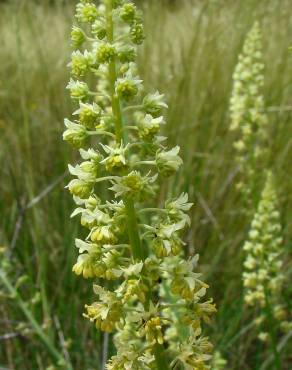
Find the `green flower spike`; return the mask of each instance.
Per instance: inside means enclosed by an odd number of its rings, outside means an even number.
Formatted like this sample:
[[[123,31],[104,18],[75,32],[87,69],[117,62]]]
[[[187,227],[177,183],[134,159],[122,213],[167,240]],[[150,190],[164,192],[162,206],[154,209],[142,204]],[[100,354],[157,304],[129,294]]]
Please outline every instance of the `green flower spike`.
[[[251,203],[260,192],[261,186],[261,177],[262,169],[266,167],[264,163],[266,155],[266,145],[268,133],[267,128],[268,121],[265,112],[265,106],[263,93],[264,77],[264,65],[262,59],[262,45],[260,28],[258,22],[256,22],[248,34],[244,43],[242,52],[239,57],[233,76],[233,87],[230,102],[230,117],[231,119],[230,130],[235,136],[234,147],[236,154],[235,158],[238,164],[240,177],[237,185],[245,199],[248,207],[254,209],[256,206],[256,202]]]
[[[291,330],[292,324],[288,320],[288,312],[282,299],[283,287],[285,279],[282,267],[283,241],[281,234],[280,214],[277,207],[277,197],[273,175],[268,171],[265,184],[257,210],[252,221],[248,239],[245,243],[243,248],[246,253],[246,258],[244,264],[243,282],[245,290],[244,298],[246,305],[254,309],[258,316],[255,321],[260,330],[258,337],[262,341],[267,342],[271,341],[274,351],[275,361],[278,362],[276,368],[282,368],[279,364],[279,357],[276,346],[276,336],[279,331]]]
[[[72,76],[78,80],[71,79],[68,85],[73,102],[77,105],[74,113],[75,121],[65,119],[66,130],[63,138],[80,149],[81,161],[68,169],[75,178],[67,185],[77,206],[71,216],[80,216],[82,225],[88,230],[86,240],[76,239],[76,245],[79,255],[73,267],[74,273],[87,279],[99,278],[99,285],[93,285],[97,300],[85,306],[84,316],[94,323],[97,329],[107,332],[114,332],[113,339],[117,353],[110,358],[106,366],[108,370],[169,370],[173,368],[202,370],[209,369],[208,363],[212,346],[206,337],[201,336],[203,322],[210,323],[210,317],[216,310],[211,300],[203,300],[208,286],[201,280],[201,276],[196,272],[198,257],[194,255],[185,261],[183,251],[185,244],[183,237],[186,228],[190,226],[190,218],[187,214],[191,207],[187,194],[165,200],[164,207],[155,209],[155,196],[163,179],[176,173],[182,164],[178,147],[169,150],[162,144],[165,138],[160,135],[160,130],[165,121],[163,114],[167,106],[160,92],[148,93],[144,90],[143,83],[137,76],[136,58],[138,45],[144,41],[143,26],[140,13],[132,2],[125,0],[102,0],[98,6],[92,1],[83,0],[77,6],[76,19],[79,24],[72,29],[72,41],[75,47],[83,47],[85,51],[73,51],[70,65]],[[98,192],[102,184],[110,191]]]

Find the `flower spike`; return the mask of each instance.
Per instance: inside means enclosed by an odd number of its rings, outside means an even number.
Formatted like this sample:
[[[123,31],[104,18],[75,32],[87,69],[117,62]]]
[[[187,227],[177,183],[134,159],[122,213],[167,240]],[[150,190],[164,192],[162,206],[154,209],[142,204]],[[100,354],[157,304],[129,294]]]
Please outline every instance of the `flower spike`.
[[[117,352],[105,365],[108,370],[132,369],[137,370],[165,370],[175,366],[185,369],[208,369],[212,346],[208,339],[201,335],[203,322],[210,322],[210,317],[216,310],[211,300],[203,300],[208,287],[197,272],[198,256],[192,256],[186,261],[183,256],[184,243],[183,235],[186,228],[190,226],[190,218],[187,214],[192,205],[188,200],[188,195],[184,193],[177,197],[165,200],[164,208],[155,208],[155,196],[161,182],[178,171],[183,162],[179,155],[179,146],[168,149],[162,144],[165,139],[160,134],[161,127],[165,122],[163,112],[167,107],[163,94],[145,92],[142,80],[138,77],[136,64],[137,46],[144,42],[144,33],[141,13],[130,0],[101,0],[98,5],[93,1],[81,0],[76,9],[77,25],[73,27],[71,35],[73,50],[70,66],[72,77],[67,87],[76,106],[73,119],[65,120],[66,130],[62,138],[80,150],[81,162],[68,168],[75,178],[67,185],[77,206],[71,216],[81,216],[81,224],[89,231],[86,240],[76,239],[76,245],[79,255],[73,267],[73,273],[86,279],[99,278],[99,285],[93,285],[97,300],[85,306],[84,316],[94,323],[97,329],[107,332],[114,332],[114,342]],[[105,183],[110,192],[106,192],[108,199],[97,192],[101,183]],[[91,73],[95,78],[94,84],[88,77]],[[106,280],[115,281],[106,285]]]

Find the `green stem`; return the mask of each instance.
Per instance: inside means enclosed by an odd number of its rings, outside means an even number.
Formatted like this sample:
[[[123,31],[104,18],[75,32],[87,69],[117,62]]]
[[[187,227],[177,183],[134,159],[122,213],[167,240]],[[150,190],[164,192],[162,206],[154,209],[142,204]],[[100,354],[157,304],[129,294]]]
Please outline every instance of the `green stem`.
[[[117,176],[104,176],[106,177],[102,177],[95,180],[95,183],[101,182],[105,181],[114,180],[118,178]]]
[[[66,363],[63,357],[58,351],[55,347],[50,338],[45,334],[43,330],[29,310],[26,304],[22,299],[17,291],[12,285],[3,270],[0,269],[0,278],[2,282],[8,291],[15,299],[18,305],[21,309],[34,330],[39,337],[46,346],[48,350],[54,359],[59,362]],[[72,370],[71,364],[67,364],[67,368]]]
[[[133,253],[134,258],[137,260],[143,260],[146,258],[143,254],[139,232],[137,219],[136,212],[134,206],[134,202],[130,199],[124,198],[126,199],[123,199],[126,209],[127,217],[127,221],[128,233]]]
[[[137,217],[133,201],[129,199],[123,199],[126,208],[128,233],[130,242],[132,249],[134,258],[139,260],[143,260],[143,255],[140,238],[139,234],[138,227]],[[115,92],[115,84],[117,77],[116,71],[116,67],[115,58],[110,62],[109,67],[110,90],[112,101],[112,106],[113,114],[115,118],[115,128],[117,141],[121,142],[123,137],[122,135],[123,127],[121,109],[119,98]],[[112,4],[112,0],[107,0],[106,4],[107,8],[107,33],[108,41],[112,43],[114,38],[112,12],[113,8]]]
[[[134,110],[142,109],[143,107],[143,105],[135,105],[131,106],[128,106],[123,109],[123,111],[124,113],[129,111]]]
[[[109,136],[113,138],[115,138],[115,135],[111,133],[106,131],[99,130],[97,131],[87,131],[87,135],[92,136],[98,135]]]
[[[148,161],[138,161],[134,163],[135,166],[144,165],[154,165],[155,167],[156,163],[155,161],[150,161],[150,160]]]
[[[156,344],[154,348],[155,362],[156,360],[157,369],[160,370],[169,370],[169,368],[165,354],[165,351],[163,345],[159,344]]]
[[[135,207],[133,200],[124,197],[123,201],[125,205],[127,217],[127,222],[128,234],[132,250],[133,256],[136,260],[144,260],[146,256],[144,255],[141,243]],[[125,145],[127,136],[123,128],[120,100],[115,91],[115,85],[117,77],[115,57],[109,64],[110,93],[112,102],[112,109],[115,120],[115,130],[117,141],[120,142],[124,139]],[[108,42],[113,43],[114,39],[113,18],[112,16],[113,6],[112,0],[107,0],[106,3],[107,36]],[[154,348],[154,354],[157,366],[157,370],[168,370],[169,368],[167,364],[164,348],[162,345],[157,344]],[[146,307],[149,303],[149,302],[146,303]],[[149,298],[150,300],[150,293]]]
[[[114,58],[109,64],[110,93],[112,102],[112,106],[113,114],[115,118],[115,129],[116,133],[117,141],[122,141],[122,120],[120,104],[119,99],[115,91],[115,85],[117,76],[116,75],[116,64]],[[112,0],[106,0],[106,8],[107,30],[107,36],[109,43],[113,43],[114,39],[113,20],[112,13],[113,9]]]
[[[280,356],[278,350],[277,351],[276,331],[275,320],[273,315],[269,297],[269,293],[266,287],[264,287],[265,298],[266,306],[266,310],[267,316],[269,323],[269,328],[270,332],[272,349],[274,356],[274,363],[275,369],[282,370]]]
[[[160,212],[166,214],[167,212],[167,210],[162,208],[144,208],[140,210],[139,209],[139,213],[150,212],[156,212],[154,213]]]

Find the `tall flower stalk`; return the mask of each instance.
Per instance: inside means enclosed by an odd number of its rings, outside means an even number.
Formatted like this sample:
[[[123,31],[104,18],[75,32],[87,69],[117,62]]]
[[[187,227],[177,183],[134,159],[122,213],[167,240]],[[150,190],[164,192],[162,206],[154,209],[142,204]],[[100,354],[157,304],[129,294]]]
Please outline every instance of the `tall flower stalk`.
[[[248,306],[256,308],[257,314],[256,323],[260,329],[258,337],[265,342],[270,342],[274,353],[276,368],[281,369],[280,357],[277,348],[277,337],[280,329],[285,330],[291,329],[291,324],[287,320],[287,311],[282,299],[283,285],[285,278],[282,268],[283,250],[283,240],[281,233],[280,215],[277,205],[277,196],[273,177],[271,172],[268,172],[265,184],[257,210],[252,221],[248,239],[243,246],[246,253],[246,258],[244,264],[245,271],[243,277],[245,292],[245,301]]]
[[[212,345],[201,333],[201,321],[209,322],[209,317],[215,310],[212,300],[202,301],[208,286],[195,271],[199,256],[184,257],[183,233],[190,224],[190,219],[186,213],[191,207],[186,193],[166,201],[163,208],[155,208],[155,195],[160,183],[177,172],[182,163],[178,146],[168,150],[164,143],[166,138],[159,135],[161,127],[165,122],[162,112],[167,108],[163,95],[157,93],[145,93],[142,80],[138,76],[135,62],[138,45],[142,44],[144,37],[142,16],[133,3],[121,0],[103,0],[97,7],[93,2],[84,0],[77,4],[76,17],[79,25],[72,28],[72,42],[74,49],[70,65],[72,77],[68,85],[72,99],[79,105],[74,114],[75,119],[65,120],[66,129],[63,138],[79,149],[82,161],[73,167],[69,165],[70,173],[76,177],[67,186],[78,206],[72,215],[81,214],[81,224],[89,230],[86,240],[76,239],[76,245],[80,254],[72,270],[78,275],[96,280],[93,287],[99,300],[86,306],[85,317],[94,322],[96,327],[106,332],[115,332],[114,342],[118,352],[106,364],[107,370],[126,369],[207,369]],[[103,198],[98,190],[103,182],[113,197]]]
[[[259,23],[255,22],[252,28],[247,35],[233,75],[233,86],[230,104],[230,117],[231,119],[230,130],[236,133],[234,147],[236,154],[235,158],[239,167],[240,177],[237,185],[246,201],[248,207],[256,207],[257,203],[258,191],[261,187],[261,169],[265,167],[263,163],[266,154],[265,145],[267,138],[267,125],[268,121],[265,112],[265,106],[263,93],[264,79],[264,64],[262,58],[262,43]]]

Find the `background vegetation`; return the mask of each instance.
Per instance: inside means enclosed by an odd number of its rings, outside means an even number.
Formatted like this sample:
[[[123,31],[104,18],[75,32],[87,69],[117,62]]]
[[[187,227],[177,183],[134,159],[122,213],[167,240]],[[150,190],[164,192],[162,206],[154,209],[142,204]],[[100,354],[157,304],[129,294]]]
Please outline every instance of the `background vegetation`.
[[[217,318],[207,330],[216,348],[228,361],[227,369],[271,369],[269,354],[257,340],[250,312],[244,309],[242,295],[242,244],[247,234],[249,221],[244,214],[242,201],[235,187],[237,173],[232,145],[235,137],[228,131],[229,121],[228,105],[232,83],[232,73],[245,36],[256,18],[260,20],[264,38],[265,78],[265,96],[269,120],[270,142],[270,165],[277,178],[284,238],[286,274],[291,278],[292,192],[291,168],[292,146],[292,108],[291,104],[292,62],[288,48],[291,44],[292,28],[291,0],[205,0],[153,1],[147,0],[139,2],[145,12],[146,41],[140,52],[140,73],[149,90],[158,89],[166,94],[169,106],[168,122],[165,128],[172,143],[178,143],[181,147],[185,165],[176,179],[161,189],[161,195],[174,189],[189,192],[194,205],[192,212],[192,228],[188,236],[191,248],[200,254],[202,271],[211,287],[209,295],[214,297],[218,307]],[[67,182],[67,164],[74,161],[73,152],[69,146],[62,142],[63,118],[70,115],[72,108],[65,87],[69,78],[67,65],[70,54],[69,36],[75,3],[63,1],[19,1],[4,1],[0,5],[0,31],[1,37],[0,60],[0,161],[1,166],[0,197],[0,235],[1,257],[8,256],[10,262],[7,267],[12,287],[17,288],[30,313],[35,317],[49,341],[70,360],[74,369],[99,369],[102,357],[107,350],[107,340],[82,318],[83,304],[92,300],[91,286],[71,272],[77,253],[74,247],[74,237],[80,233],[78,220],[69,220],[73,205],[71,197],[63,188]],[[0,368],[23,370],[44,369],[55,363],[49,349],[39,338],[34,327],[24,314],[19,298],[0,285]],[[291,333],[278,340],[282,349],[283,369],[291,369],[292,357]],[[286,284],[285,298],[291,304],[291,285]]]

